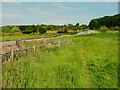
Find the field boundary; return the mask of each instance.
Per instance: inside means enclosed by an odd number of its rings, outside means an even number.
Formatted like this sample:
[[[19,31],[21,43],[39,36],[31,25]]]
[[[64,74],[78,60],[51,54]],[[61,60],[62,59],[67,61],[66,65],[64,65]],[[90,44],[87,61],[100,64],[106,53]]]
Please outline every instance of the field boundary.
[[[4,54],[1,54],[0,57],[2,57],[2,62],[3,64],[8,61],[18,60],[18,58],[22,57],[24,55],[31,54],[29,53],[34,53],[40,48],[46,47],[51,48],[52,47],[59,46],[67,44],[71,44],[73,42],[71,41],[66,40],[64,41],[60,41],[48,43],[45,45],[31,46],[30,47],[18,48],[10,51]]]

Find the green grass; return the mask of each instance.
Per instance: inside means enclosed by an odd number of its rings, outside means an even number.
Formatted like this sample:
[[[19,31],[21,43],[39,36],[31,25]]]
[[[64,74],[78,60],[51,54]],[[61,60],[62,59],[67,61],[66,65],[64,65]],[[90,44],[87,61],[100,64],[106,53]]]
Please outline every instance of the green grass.
[[[113,34],[97,34],[81,36],[73,37],[65,37],[60,39],[69,39],[73,41],[73,44],[65,45],[60,46],[62,47],[46,48],[46,47],[36,50],[38,51],[34,54],[30,54],[26,56],[24,56],[18,60],[9,63],[4,65],[3,68],[3,87],[10,88],[39,88],[117,88],[118,82],[117,67],[118,69],[118,38],[117,33]]]
[[[41,38],[42,36],[41,35],[29,34],[22,34],[20,35],[8,36],[2,36],[2,39],[0,40],[5,41],[11,41],[24,39],[31,38]]]
[[[35,40],[34,40],[29,42],[25,42],[22,44],[26,47],[35,46],[39,46],[43,44],[39,41]]]

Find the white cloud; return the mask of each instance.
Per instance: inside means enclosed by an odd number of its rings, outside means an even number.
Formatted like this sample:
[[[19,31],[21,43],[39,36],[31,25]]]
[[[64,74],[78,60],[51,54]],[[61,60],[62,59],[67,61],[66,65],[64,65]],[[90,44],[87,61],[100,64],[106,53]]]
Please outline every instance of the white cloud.
[[[0,0],[3,2],[19,2],[16,0]]]
[[[119,0],[0,0],[3,2],[119,2]]]
[[[29,8],[26,10],[33,14],[41,14],[39,15],[43,14],[41,15],[47,15],[52,13],[48,11],[44,11],[37,8]]]
[[[70,10],[77,11],[75,10],[79,11],[78,10],[80,11],[85,9],[81,7],[80,8],[78,7],[73,7],[66,5],[62,2],[53,2],[55,3],[51,3],[57,8],[54,8],[54,11],[58,12],[62,11],[66,11]],[[72,3],[72,2],[71,1],[71,3]]]
[[[2,15],[3,19],[14,19],[19,18],[23,18],[23,15],[17,14],[7,14],[3,13]]]
[[[9,5],[13,5],[20,6],[23,4],[20,2],[5,2],[5,4]]]
[[[119,2],[119,0],[95,0],[95,2]],[[94,3],[94,0],[93,1]]]
[[[71,9],[71,7],[63,5],[63,3],[57,2],[53,3],[53,5],[54,5],[61,9],[66,10]]]
[[[2,2],[95,2],[97,0],[2,0]],[[103,0],[105,1],[107,0]],[[99,1],[100,1],[101,0],[99,0]]]

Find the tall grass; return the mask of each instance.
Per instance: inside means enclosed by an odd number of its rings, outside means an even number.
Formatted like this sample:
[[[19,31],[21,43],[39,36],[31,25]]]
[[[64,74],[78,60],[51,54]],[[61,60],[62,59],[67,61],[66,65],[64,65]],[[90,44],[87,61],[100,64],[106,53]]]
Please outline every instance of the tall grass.
[[[71,40],[75,43],[68,45],[63,45],[60,47],[47,48],[45,47],[40,49],[34,54],[30,54],[19,59],[19,60],[8,63],[3,66],[3,87],[10,88],[61,88],[117,88],[118,82],[117,67],[118,69],[118,55],[117,34],[93,34],[95,35],[91,35],[72,37],[66,37],[66,39]]]

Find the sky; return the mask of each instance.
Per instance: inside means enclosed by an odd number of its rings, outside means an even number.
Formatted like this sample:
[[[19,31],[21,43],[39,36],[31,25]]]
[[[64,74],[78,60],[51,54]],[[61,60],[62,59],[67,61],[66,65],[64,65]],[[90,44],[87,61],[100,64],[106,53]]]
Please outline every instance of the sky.
[[[39,1],[41,2],[35,2],[36,0],[33,2],[29,0],[29,2],[26,1],[28,0],[23,0],[27,2],[23,2],[19,0],[9,0],[9,3],[7,0],[3,0],[5,1],[2,1],[2,26],[9,25],[21,25],[36,24],[34,25],[41,24],[70,24],[68,23],[74,24],[78,23],[83,24],[87,24],[89,23],[91,19],[102,17],[108,15],[106,16],[114,15],[118,13],[118,4],[117,0],[114,0],[114,3],[113,0],[106,0],[106,2],[99,2],[99,0],[92,0],[90,3],[89,0],[86,0],[86,2],[78,2],[77,1],[75,2],[57,2],[57,0],[52,1],[48,2],[42,2],[42,0]]]
[[[118,2],[120,0],[0,0],[3,2]]]

